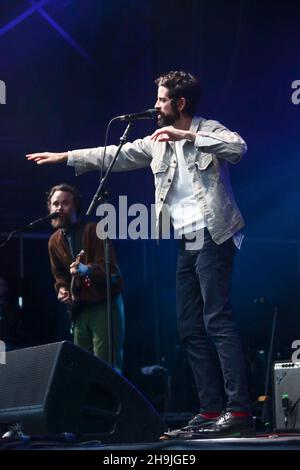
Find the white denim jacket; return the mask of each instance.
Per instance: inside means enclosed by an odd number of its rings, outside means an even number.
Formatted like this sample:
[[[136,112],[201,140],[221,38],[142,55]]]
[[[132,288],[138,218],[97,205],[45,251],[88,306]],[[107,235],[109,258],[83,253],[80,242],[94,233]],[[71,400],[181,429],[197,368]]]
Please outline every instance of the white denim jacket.
[[[203,212],[206,226],[210,233],[213,240],[219,245],[231,237],[244,226],[244,221],[235,201],[230,181],[228,169],[228,163],[238,163],[247,149],[245,141],[236,133],[229,130],[217,121],[205,119],[196,115],[192,121],[190,130],[198,134],[194,142],[186,140],[183,147],[188,169],[192,172],[194,193]],[[124,145],[112,171],[127,171],[150,166],[155,177],[156,225],[156,233],[158,238],[161,232],[161,213],[177,167],[177,160],[173,142],[154,142],[149,136]],[[93,170],[100,170],[103,156],[103,147],[68,151],[68,165],[73,166],[77,175]],[[105,168],[107,168],[117,150],[117,146],[107,146],[105,161]]]

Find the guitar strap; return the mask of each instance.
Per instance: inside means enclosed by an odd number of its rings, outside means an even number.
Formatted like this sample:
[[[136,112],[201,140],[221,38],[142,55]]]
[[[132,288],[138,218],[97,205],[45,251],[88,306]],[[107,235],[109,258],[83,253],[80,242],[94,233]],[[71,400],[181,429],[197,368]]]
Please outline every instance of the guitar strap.
[[[69,246],[72,257],[74,261],[77,255],[80,251],[84,249],[83,244],[83,236],[84,224],[82,223],[78,223],[80,224],[73,225],[70,230],[64,232],[65,237]]]

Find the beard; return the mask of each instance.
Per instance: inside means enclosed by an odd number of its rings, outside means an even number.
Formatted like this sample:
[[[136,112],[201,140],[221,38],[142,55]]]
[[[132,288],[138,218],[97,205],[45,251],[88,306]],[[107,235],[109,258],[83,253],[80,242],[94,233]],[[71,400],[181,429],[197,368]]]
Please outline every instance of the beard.
[[[66,229],[71,225],[72,221],[70,216],[65,214],[60,214],[60,216],[58,218],[51,220],[51,224],[54,229],[58,229],[61,228]]]
[[[180,114],[177,109],[176,109],[172,115],[160,114],[158,115],[157,122],[158,127],[160,127],[160,128],[172,125],[180,118]]]

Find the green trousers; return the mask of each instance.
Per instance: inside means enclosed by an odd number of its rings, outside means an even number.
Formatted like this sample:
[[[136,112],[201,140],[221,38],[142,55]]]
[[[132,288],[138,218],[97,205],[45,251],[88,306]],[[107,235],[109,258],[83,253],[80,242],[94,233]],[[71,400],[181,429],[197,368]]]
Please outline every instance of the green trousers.
[[[87,350],[106,362],[109,363],[108,323],[107,312],[107,306],[106,301],[83,307],[75,323],[74,330],[74,343],[79,346]],[[124,325],[124,309],[122,295],[120,294],[113,298],[112,303],[113,343],[113,354],[114,362],[113,367],[120,372],[122,371],[123,359]]]

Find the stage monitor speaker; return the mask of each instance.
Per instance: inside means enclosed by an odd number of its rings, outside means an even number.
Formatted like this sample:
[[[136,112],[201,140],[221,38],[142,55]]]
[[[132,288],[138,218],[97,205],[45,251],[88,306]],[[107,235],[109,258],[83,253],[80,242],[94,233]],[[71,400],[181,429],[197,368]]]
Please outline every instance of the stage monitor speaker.
[[[0,418],[1,430],[8,426],[20,425],[25,434],[34,435],[55,435],[68,432],[78,435],[89,434],[97,434],[102,443],[117,443],[150,442],[157,439],[164,429],[164,423],[149,402],[132,384],[102,361],[81,348],[67,341],[7,352],[6,363],[0,366]]]
[[[284,432],[300,431],[300,362],[295,362],[287,361],[285,362],[275,362],[273,368],[274,413],[274,430]]]

